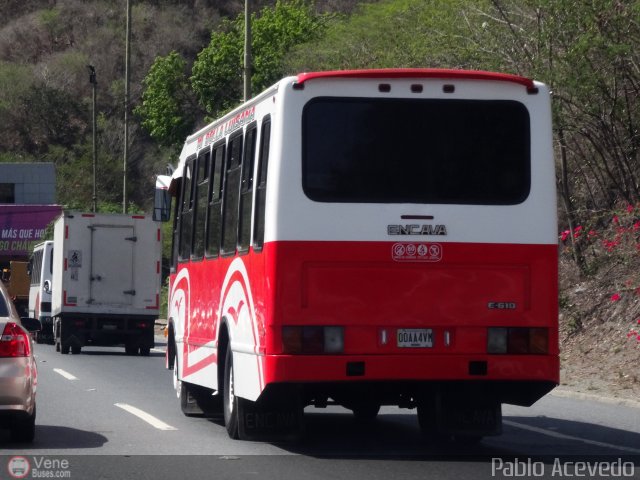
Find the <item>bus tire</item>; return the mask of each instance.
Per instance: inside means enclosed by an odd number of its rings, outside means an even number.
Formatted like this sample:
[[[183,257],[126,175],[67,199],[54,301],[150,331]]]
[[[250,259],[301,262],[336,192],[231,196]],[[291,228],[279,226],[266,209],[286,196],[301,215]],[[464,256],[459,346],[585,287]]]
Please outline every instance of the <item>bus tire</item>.
[[[194,416],[194,412],[190,410],[187,400],[188,394],[188,390],[187,383],[183,381],[179,378],[179,372],[177,356],[173,360],[173,370],[172,374],[173,378],[173,384],[176,395],[180,403],[182,413],[186,416]]]
[[[417,405],[417,410],[418,422],[422,435],[428,442],[439,443],[447,443],[451,440],[450,436],[440,430],[439,421],[438,421],[440,412],[438,399],[437,396],[421,398]]]
[[[380,405],[376,403],[372,402],[364,402],[357,405],[355,405],[351,408],[355,418],[357,422],[366,423],[371,422],[375,420],[378,414],[380,409]]]
[[[239,439],[239,420],[242,414],[241,409],[242,402],[234,393],[234,378],[233,357],[230,345],[229,344],[226,354],[224,374],[223,401],[223,406],[225,426],[227,430],[229,437],[233,439]]]

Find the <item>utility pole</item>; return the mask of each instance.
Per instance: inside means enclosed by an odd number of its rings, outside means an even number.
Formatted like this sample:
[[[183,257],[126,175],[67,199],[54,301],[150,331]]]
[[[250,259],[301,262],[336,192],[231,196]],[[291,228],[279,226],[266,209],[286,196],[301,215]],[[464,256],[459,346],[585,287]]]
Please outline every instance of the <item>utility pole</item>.
[[[245,102],[249,100],[251,96],[251,64],[252,60],[251,53],[251,27],[250,4],[250,0],[245,0],[245,30],[244,53],[244,100]]]
[[[124,112],[124,142],[123,165],[123,213],[127,213],[127,167],[128,163],[129,131],[128,126],[129,104],[130,65],[130,54],[131,32],[131,5],[130,0],[126,0],[126,35],[125,58],[125,89]]]
[[[96,94],[97,82],[95,68],[93,65],[88,65],[89,73],[89,80],[92,87],[92,129],[93,151],[93,187],[92,202],[93,206],[92,211],[96,214],[97,208],[97,166],[97,156],[96,133]]]

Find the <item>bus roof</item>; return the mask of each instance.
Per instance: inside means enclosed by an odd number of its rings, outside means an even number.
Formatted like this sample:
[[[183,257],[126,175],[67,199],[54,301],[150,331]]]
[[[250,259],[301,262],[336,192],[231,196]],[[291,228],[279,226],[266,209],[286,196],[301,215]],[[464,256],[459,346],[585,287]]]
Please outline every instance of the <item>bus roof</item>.
[[[510,74],[471,70],[439,69],[400,68],[398,69],[371,69],[315,72],[302,73],[297,76],[297,84],[302,85],[306,82],[314,79],[335,78],[425,78],[460,79],[483,80],[508,82],[520,84],[526,87],[528,90],[535,89],[534,80],[516,75]]]

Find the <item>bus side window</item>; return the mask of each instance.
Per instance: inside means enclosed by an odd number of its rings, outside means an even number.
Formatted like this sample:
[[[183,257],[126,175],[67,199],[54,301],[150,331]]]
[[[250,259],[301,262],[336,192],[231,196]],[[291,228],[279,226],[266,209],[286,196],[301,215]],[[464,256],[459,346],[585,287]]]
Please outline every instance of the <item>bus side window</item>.
[[[220,251],[222,223],[222,214],[221,205],[222,201],[223,175],[223,167],[226,149],[226,144],[224,139],[221,142],[213,146],[211,157],[211,166],[209,170],[210,176],[209,205],[207,217],[207,230],[206,253],[207,257],[217,257]]]
[[[205,222],[207,215],[207,207],[209,191],[209,171],[210,157],[211,153],[209,147],[199,153],[197,161],[197,171],[195,183],[195,197],[194,201],[195,213],[193,247],[191,259],[202,259],[205,251]]]
[[[227,150],[224,180],[223,208],[222,255],[227,256],[236,254],[238,231],[238,213],[241,173],[243,138],[243,133],[240,131],[232,137],[230,137]]]
[[[183,189],[182,194],[182,204],[179,227],[180,233],[179,260],[184,261],[190,258],[192,238],[193,236],[193,206],[194,202],[193,193],[193,169],[195,156],[186,160],[183,176],[182,185]]]
[[[251,240],[251,214],[253,203],[253,186],[254,164],[257,129],[256,122],[247,127],[245,135],[243,160],[242,163],[242,176],[240,190],[239,225],[238,230],[238,251],[241,253],[248,253]]]
[[[260,141],[257,176],[256,199],[254,218],[253,246],[255,251],[261,251],[264,243],[265,219],[265,214],[266,194],[270,139],[270,132],[271,126],[270,117],[265,117],[262,124]]]

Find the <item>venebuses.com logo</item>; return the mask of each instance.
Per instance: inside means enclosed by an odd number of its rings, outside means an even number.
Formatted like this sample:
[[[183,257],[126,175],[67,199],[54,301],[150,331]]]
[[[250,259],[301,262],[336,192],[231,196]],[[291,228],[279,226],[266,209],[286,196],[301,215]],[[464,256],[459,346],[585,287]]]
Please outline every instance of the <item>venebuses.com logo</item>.
[[[9,461],[7,467],[8,472],[11,477],[21,479],[26,478],[29,473],[31,469],[30,463],[25,457],[19,456],[13,456]]]
[[[30,460],[23,456],[12,456],[7,463],[7,470],[11,478],[19,479],[30,478],[71,478],[70,463],[68,459],[51,459],[43,457],[34,457]]]

